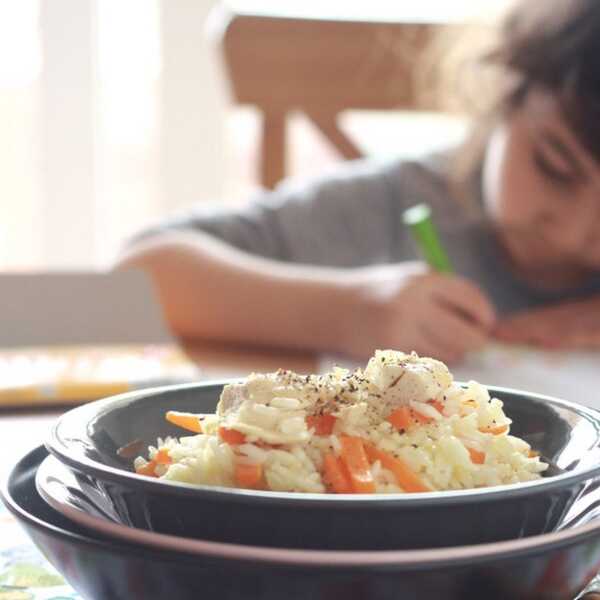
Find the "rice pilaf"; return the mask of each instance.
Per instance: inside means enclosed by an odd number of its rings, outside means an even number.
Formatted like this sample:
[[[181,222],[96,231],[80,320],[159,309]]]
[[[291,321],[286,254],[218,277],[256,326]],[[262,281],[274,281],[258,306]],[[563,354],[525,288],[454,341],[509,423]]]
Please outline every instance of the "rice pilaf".
[[[491,397],[484,386],[472,381],[464,388],[455,383],[447,367],[439,361],[390,350],[376,352],[365,368],[353,371],[337,368],[323,375],[300,375],[283,369],[271,374],[252,374],[243,383],[225,385],[215,415],[196,415],[172,411],[167,414],[168,420],[192,431],[194,435],[158,440],[157,447],[149,447],[148,458],[139,457],[134,461],[135,472],[167,480],[196,484],[290,492],[325,493],[401,493],[454,490],[519,483],[540,478],[547,466],[527,442],[510,434],[511,420],[504,414],[502,401]]]

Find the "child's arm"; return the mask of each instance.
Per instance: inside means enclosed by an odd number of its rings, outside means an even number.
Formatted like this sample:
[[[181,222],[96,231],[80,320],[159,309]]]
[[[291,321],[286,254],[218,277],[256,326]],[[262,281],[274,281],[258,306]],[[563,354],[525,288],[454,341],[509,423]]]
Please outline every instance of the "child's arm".
[[[189,338],[202,338],[346,353],[363,357],[379,347],[390,347],[408,351],[413,350],[449,361],[458,360],[466,352],[483,345],[494,319],[493,308],[475,286],[457,277],[429,273],[423,264],[411,262],[375,267],[344,269],[286,264],[249,255],[203,233],[169,232],[135,243],[120,260],[118,268],[139,267],[150,273],[156,283],[168,322],[178,335]]]
[[[130,247],[118,262],[117,269],[137,267],[147,271],[153,278],[168,322],[176,334],[186,338],[201,338],[323,350],[334,349],[341,333],[340,328],[345,319],[342,313],[348,311],[350,279],[342,270],[306,267],[281,263],[247,254],[202,232],[168,232],[137,243]]]
[[[596,295],[582,300],[564,302],[544,307],[520,312],[505,319],[499,323],[495,331],[495,335],[499,340],[516,344],[528,344],[553,349],[580,349],[585,348],[596,349],[600,348],[600,296]]]

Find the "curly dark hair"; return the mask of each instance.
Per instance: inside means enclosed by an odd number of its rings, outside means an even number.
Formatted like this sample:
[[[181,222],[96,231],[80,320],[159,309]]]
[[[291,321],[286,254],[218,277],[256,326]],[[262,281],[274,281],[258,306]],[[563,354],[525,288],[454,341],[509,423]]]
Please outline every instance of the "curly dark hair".
[[[448,86],[447,76],[442,83],[446,97],[455,102],[459,96],[467,102],[467,112],[476,116],[474,130],[457,157],[455,173],[457,184],[466,184],[481,166],[484,151],[491,131],[496,124],[521,106],[530,91],[534,89],[547,91],[555,97],[566,122],[582,145],[596,160],[600,163],[600,0],[519,0],[506,15],[499,28],[490,29],[484,36],[488,40],[485,49],[473,56],[473,48],[469,46],[469,33],[462,32],[458,50],[459,59],[454,58],[452,85]],[[457,42],[456,36],[442,42],[451,53],[450,41]],[[470,60],[465,60],[465,52],[470,53]],[[491,80],[486,79],[486,73],[492,76]],[[466,186],[460,188],[465,195]]]
[[[531,89],[537,87],[551,92],[557,99],[564,117],[582,144],[596,159],[600,162],[600,0],[546,0],[540,1],[522,0],[509,14],[503,25],[498,47],[485,59],[506,69],[513,82],[503,100],[504,109],[518,107]]]

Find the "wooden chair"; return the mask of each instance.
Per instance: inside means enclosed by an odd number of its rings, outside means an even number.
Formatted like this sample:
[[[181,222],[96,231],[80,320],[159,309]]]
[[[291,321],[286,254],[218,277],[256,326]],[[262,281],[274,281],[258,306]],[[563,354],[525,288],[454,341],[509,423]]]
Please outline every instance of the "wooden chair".
[[[224,58],[224,65],[235,103],[256,106],[262,112],[261,182],[264,187],[272,188],[284,177],[286,160],[286,120],[291,111],[302,111],[346,159],[362,157],[361,149],[338,127],[337,116],[341,111],[349,109],[428,109],[416,91],[414,74],[417,59],[439,29],[439,24],[361,21],[280,17],[247,13],[221,12],[218,42]]]

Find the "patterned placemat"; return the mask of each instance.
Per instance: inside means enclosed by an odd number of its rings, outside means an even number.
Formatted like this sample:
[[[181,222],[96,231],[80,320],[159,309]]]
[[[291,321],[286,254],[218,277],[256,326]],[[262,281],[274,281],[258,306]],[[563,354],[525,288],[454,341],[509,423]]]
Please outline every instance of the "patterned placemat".
[[[0,501],[0,600],[84,600],[64,580],[60,574],[55,570],[35,547],[22,529]]]

